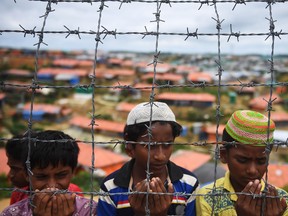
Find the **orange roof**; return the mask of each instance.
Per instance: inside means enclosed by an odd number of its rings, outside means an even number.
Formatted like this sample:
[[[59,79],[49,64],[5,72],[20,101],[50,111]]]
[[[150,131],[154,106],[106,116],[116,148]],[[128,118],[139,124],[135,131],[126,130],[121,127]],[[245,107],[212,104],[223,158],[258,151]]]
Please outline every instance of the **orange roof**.
[[[174,100],[178,101],[182,100],[189,101],[194,101],[213,102],[217,99],[216,98],[214,95],[207,93],[161,93],[163,94],[159,94],[157,97],[158,100]]]
[[[133,61],[131,60],[124,60],[122,64],[122,66],[128,67],[132,67],[133,65]]]
[[[271,119],[276,122],[283,121],[288,121],[288,113],[284,112],[271,112]]]
[[[199,153],[194,151],[188,150],[178,150],[178,151],[172,154],[170,160],[180,166],[190,171],[192,171],[196,169],[201,166],[207,162],[211,159],[211,156],[208,154]]]
[[[148,63],[146,62],[137,62],[136,65],[136,67],[141,67],[139,68],[147,67]]]
[[[0,93],[0,100],[4,99],[6,96],[6,94],[4,93]]]
[[[91,60],[87,60],[71,59],[57,59],[53,61],[53,65],[62,66],[67,66],[72,67],[81,66],[79,67],[83,66],[85,67],[89,66],[93,66],[93,61]]]
[[[163,76],[156,79],[160,79],[165,80],[177,81],[181,81],[183,78],[183,76],[178,74],[177,74],[166,73],[162,75]]]
[[[209,125],[205,127],[204,131],[210,134],[216,134],[216,125]],[[221,124],[220,124],[218,128],[218,134],[221,135],[223,134],[223,131],[225,127],[225,125]]]
[[[78,60],[72,59],[57,59],[53,61],[53,65],[61,66],[65,66],[74,67],[77,65],[78,65]]]
[[[110,58],[107,60],[108,64],[122,64],[123,60],[118,58]]]
[[[282,187],[286,185],[288,185],[288,164],[269,164],[268,169],[268,182],[273,185],[278,187]]]
[[[178,73],[185,73],[198,72],[199,70],[197,66],[185,65],[180,65],[176,67],[177,74]]]
[[[142,81],[143,80],[150,79],[150,78],[154,78],[154,73],[147,73],[141,76]],[[156,79],[158,76],[158,79],[160,75],[161,77],[161,74],[156,74]]]
[[[8,70],[5,72],[11,75],[17,75],[24,76],[22,75],[27,76],[32,75],[32,74],[31,72],[27,70],[17,69],[12,69]]]
[[[95,122],[95,130],[109,131],[112,132],[122,133],[124,129],[125,125],[126,124],[122,123],[111,121],[100,119],[96,119]],[[86,117],[79,116],[75,116],[70,120],[70,124],[83,128],[87,129],[91,129],[91,119]]]
[[[156,72],[163,73],[164,73],[172,69],[173,68],[171,64],[165,63],[158,63],[156,67]],[[153,72],[154,70],[154,65],[150,63],[148,64],[150,65],[146,66],[146,71],[149,72]]]
[[[92,67],[94,63],[92,60],[78,60],[78,65],[81,66],[85,67],[90,66]]]
[[[118,104],[116,108],[117,111],[121,111],[130,112],[136,105],[137,104],[125,103],[127,102],[123,102],[119,104]]]
[[[201,82],[205,81],[206,82],[212,82],[212,76],[210,74],[202,72],[192,72],[191,74],[190,72],[187,78],[188,81],[197,82]]]
[[[134,89],[135,88],[142,91],[152,91],[152,84],[146,83],[137,83],[134,85]],[[153,89],[156,90],[158,89]]]
[[[0,170],[0,174],[3,173],[7,175],[10,169],[8,165],[7,166],[8,159],[6,155],[6,152],[4,148],[0,148],[0,165],[1,169]]]
[[[270,95],[263,95],[265,96],[260,96],[255,98],[250,101],[249,106],[253,108],[254,109],[258,109],[263,110],[267,109],[267,101],[269,101]],[[274,100],[273,103],[274,104],[280,103],[284,100],[277,94],[272,94],[272,95],[271,99]],[[275,100],[273,99],[278,98]]]
[[[33,103],[33,111],[40,111],[40,110],[45,112],[48,113],[56,114],[60,112],[61,108],[61,107],[55,105],[49,104],[37,104]],[[31,106],[31,103],[26,103],[23,108],[23,110],[30,110]]]
[[[102,73],[114,75],[127,76],[132,76],[136,73],[135,72],[134,70],[124,69],[111,69],[107,70],[103,70]]]
[[[81,69],[70,69],[54,68],[43,68],[38,71],[38,74],[48,74],[52,75],[65,74],[69,74],[79,76],[87,76],[88,74],[89,73],[85,70]]]
[[[156,69],[156,71],[160,73],[164,73],[172,69],[174,67],[170,64],[166,63],[158,63]],[[144,69],[147,72],[154,72],[154,65],[150,63],[152,62],[146,63],[148,62],[139,62],[135,65],[139,68],[140,68]]]
[[[120,163],[124,163],[130,159],[125,155],[119,154],[112,151],[96,146],[95,145],[94,150],[95,157],[94,166],[97,168],[102,168],[110,166],[116,164]],[[78,163],[85,166],[91,166],[92,162],[91,158],[92,154],[92,144],[84,143],[80,142],[78,143],[80,150],[80,152],[78,158]]]
[[[156,80],[164,80],[177,81],[181,81],[183,78],[183,76],[178,74],[165,73],[163,74],[156,74]],[[154,78],[154,74],[153,73],[149,73],[144,75],[140,78],[143,80],[149,79],[150,78]]]

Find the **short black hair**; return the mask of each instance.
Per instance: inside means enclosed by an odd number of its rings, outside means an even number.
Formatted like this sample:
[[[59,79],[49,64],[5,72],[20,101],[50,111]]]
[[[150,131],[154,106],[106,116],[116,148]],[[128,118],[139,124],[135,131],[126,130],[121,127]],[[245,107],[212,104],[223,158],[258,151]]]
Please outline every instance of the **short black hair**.
[[[12,137],[12,138],[8,140],[5,146],[5,150],[8,157],[19,162],[21,162],[25,167],[25,162],[27,158],[28,146],[28,133],[26,133],[22,135],[16,135]],[[33,138],[34,137],[34,133],[31,133],[31,138]]]
[[[149,122],[145,122],[141,123],[132,125],[125,125],[123,136],[124,136],[124,140],[136,142],[140,136],[144,135],[147,131],[147,126],[149,126]],[[157,122],[161,123],[162,124],[168,124],[171,126],[173,135],[174,138],[178,137],[181,134],[182,130],[182,126],[179,124],[173,121],[152,121],[152,125]]]
[[[47,131],[36,132],[30,133],[30,165],[32,170],[36,166],[43,169],[51,165],[56,168],[60,163],[64,166],[70,166],[73,171],[76,167],[78,162],[79,147],[76,141],[70,136],[66,134],[61,131],[53,130],[45,130]],[[28,134],[26,134],[21,136],[17,136],[17,138],[23,138],[21,141],[15,140],[8,141],[6,147],[7,153],[13,157],[21,159],[23,164],[24,165],[28,156],[28,142],[29,144]],[[14,152],[17,150],[12,147],[16,146],[18,152]]]
[[[229,135],[225,128],[223,130],[222,141],[225,142],[238,142],[238,141],[234,139],[234,138]],[[230,149],[233,145],[231,144],[223,144],[223,148],[224,146],[227,150]]]
[[[56,168],[60,163],[64,166],[70,166],[73,171],[76,167],[78,162],[79,147],[76,141],[70,136],[60,131],[47,130],[49,131],[38,132],[36,136],[37,141],[31,145],[31,154],[30,158],[31,162],[31,169],[36,166],[40,168],[45,168],[51,165]]]

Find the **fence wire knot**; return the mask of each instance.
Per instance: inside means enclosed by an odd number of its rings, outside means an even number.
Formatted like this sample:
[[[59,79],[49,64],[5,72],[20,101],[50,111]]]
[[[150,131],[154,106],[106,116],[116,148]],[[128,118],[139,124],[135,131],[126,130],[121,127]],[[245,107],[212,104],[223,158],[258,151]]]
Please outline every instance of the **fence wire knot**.
[[[131,3],[131,0],[122,0],[122,2],[120,4],[119,9],[121,9],[123,3]]]
[[[157,33],[153,32],[148,32],[147,28],[148,27],[144,26],[146,32],[141,34],[145,35],[141,38],[143,39],[148,35],[157,35]]]
[[[32,78],[32,83],[28,88],[27,90],[29,91],[31,89],[34,93],[36,90],[37,89],[41,89],[40,85],[36,82],[38,81],[36,81],[33,79]]]
[[[169,4],[170,8],[171,6],[172,8],[170,0],[161,0],[160,5],[161,8],[162,3]]]
[[[47,17],[48,16],[50,12],[54,12],[55,10],[54,9],[52,10],[51,6],[51,2],[49,2],[46,7],[46,11],[44,15],[40,16],[40,18]]]
[[[151,21],[149,22],[165,22],[165,21],[160,19],[161,10],[157,11],[159,12],[153,13],[155,15],[156,19],[157,20]]]
[[[272,106],[273,102],[278,98],[276,96],[275,98],[271,100],[266,100],[264,97],[263,100],[267,102],[267,110],[265,111],[269,112],[273,111]]]
[[[195,32],[191,33],[190,34],[189,30],[187,26],[187,37],[183,40],[186,41],[189,37],[193,36],[191,37],[196,37],[198,40],[198,33],[197,35],[198,27]]]
[[[99,32],[98,34],[97,32],[95,39],[96,42],[100,42],[102,45],[103,43],[101,40]],[[96,32],[95,31],[95,33],[96,33]]]
[[[28,30],[24,28],[24,27],[19,24],[19,26],[23,29],[24,33],[24,37],[26,37],[26,34],[30,34],[33,35],[34,38],[36,33],[35,34],[36,25],[32,30]]]
[[[232,24],[230,24],[230,32],[231,32],[227,40],[228,43],[229,41],[231,37],[231,36],[235,36],[236,37],[238,42],[239,42],[240,32],[240,31],[237,33],[233,32],[232,28]]]
[[[87,125],[92,127],[94,126],[98,126],[100,125],[96,124],[96,119],[99,118],[100,115],[96,115],[96,116],[91,113],[90,112],[91,117],[91,121],[89,125]]]
[[[232,9],[233,11],[237,5],[238,4],[245,4],[246,6],[245,0],[235,0],[235,4]]]
[[[222,67],[221,63],[219,61],[215,60],[215,62],[218,66],[218,74],[217,72],[216,76],[222,76],[222,74],[224,70]]]
[[[209,7],[209,0],[202,1],[202,2],[199,0],[200,4],[199,8],[197,9],[200,10],[202,8],[203,4],[207,4]]]
[[[71,30],[66,26],[64,24],[64,26],[68,31],[68,33],[66,37],[64,38],[67,38],[70,34],[74,34],[78,35],[78,38],[81,39],[79,29],[79,28],[78,26],[78,30]]]
[[[113,35],[115,39],[116,39],[117,32],[116,34],[117,29],[114,30],[116,31],[110,31],[106,28],[104,26],[100,26],[103,28],[103,33],[105,34],[103,38],[104,40],[108,34]]]
[[[102,0],[101,2],[101,6],[100,4],[98,12],[103,11],[104,7],[105,7],[109,8],[107,7],[109,6],[105,5],[105,1]]]
[[[223,24],[224,19],[221,21],[216,19],[212,17],[213,20],[216,21],[217,25],[216,23],[216,28],[217,30],[221,30],[222,29],[221,26],[222,22]]]

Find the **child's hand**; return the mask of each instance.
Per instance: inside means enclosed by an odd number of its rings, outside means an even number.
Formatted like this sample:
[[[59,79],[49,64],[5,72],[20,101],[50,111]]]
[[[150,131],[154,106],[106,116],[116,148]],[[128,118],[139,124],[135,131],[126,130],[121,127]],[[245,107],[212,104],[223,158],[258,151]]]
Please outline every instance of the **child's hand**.
[[[144,194],[135,193],[137,194],[132,194],[128,197],[132,210],[133,208],[134,214],[136,216],[145,215],[145,208],[146,198],[146,194],[142,193]],[[143,181],[137,183],[134,189],[133,190],[137,192],[147,192],[147,182],[145,178]]]
[[[69,216],[73,214],[75,210],[75,201],[76,195],[75,193],[71,194],[70,193],[62,194],[59,193],[59,194],[53,196],[52,201],[52,216]]]
[[[33,205],[35,206],[33,209],[33,215],[36,216],[51,216],[52,205],[51,196],[51,191],[48,187],[48,189],[45,189],[40,192],[37,188],[35,191],[35,193],[33,199]]]
[[[152,194],[154,195],[149,195],[149,204],[150,214],[159,216],[162,215],[167,215],[168,210],[171,204],[173,197],[173,195],[164,195]],[[152,180],[150,182],[150,190],[152,190],[152,192],[161,193],[173,193],[174,191],[173,185],[170,182],[168,185],[168,192],[166,189],[163,183],[160,178],[156,177],[157,178],[152,178]]]
[[[75,210],[75,200],[76,194],[65,193],[67,194],[56,193],[58,189],[54,188],[48,188],[43,190],[42,189],[41,193],[36,193],[40,191],[38,190],[34,191],[36,192],[33,199],[33,203],[35,206],[35,208],[33,208],[33,215],[38,216],[69,216],[73,214]]]
[[[239,195],[235,207],[237,214],[238,215],[253,216],[257,216],[261,215],[262,207],[263,203],[264,205],[263,199],[259,198],[261,197],[256,197],[244,195]],[[268,185],[268,191],[266,195],[270,197],[266,198],[265,208],[263,210],[267,216],[282,216],[285,211],[287,207],[287,205],[285,199],[275,198],[271,198],[273,197],[277,197],[278,193],[275,187]],[[257,194],[260,195],[261,191],[261,184],[259,180],[255,180],[254,182],[249,182],[242,192],[245,193]]]
[[[276,188],[270,185],[268,185],[268,189],[267,196],[271,196],[267,198],[266,197],[266,202],[265,215],[282,216],[285,211],[287,207],[287,206],[286,202],[284,198],[272,198],[278,196],[278,193]]]
[[[258,180],[253,181],[255,182],[249,182],[243,190],[241,195],[238,195],[238,197],[237,201],[235,205],[235,209],[237,213],[237,215],[254,216],[259,216],[261,211],[261,198],[255,197],[254,198],[253,194],[257,194],[259,195],[261,191],[261,182]],[[246,195],[250,193],[252,195]]]
[[[173,195],[167,195],[149,194],[148,203],[149,205],[150,215],[155,215],[159,216],[163,215],[167,215],[168,208],[170,207],[173,197]],[[144,194],[134,194],[129,196],[129,201],[135,215],[139,216],[140,215],[145,215],[146,198],[146,194],[142,193]],[[163,182],[159,179],[161,178],[155,177],[157,178],[152,178],[152,179],[149,183],[150,188],[150,192],[161,193],[172,193],[174,192],[173,185],[170,183],[168,186],[168,191],[166,191],[166,187],[165,189]],[[146,180],[143,180],[136,185],[134,191],[143,192],[147,192],[148,185]]]

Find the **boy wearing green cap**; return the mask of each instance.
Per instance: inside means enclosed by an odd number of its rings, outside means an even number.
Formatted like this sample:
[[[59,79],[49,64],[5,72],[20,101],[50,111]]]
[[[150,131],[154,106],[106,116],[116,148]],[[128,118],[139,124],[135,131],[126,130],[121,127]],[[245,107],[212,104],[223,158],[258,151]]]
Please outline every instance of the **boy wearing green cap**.
[[[196,205],[197,215],[205,216],[216,215],[221,216],[242,215],[249,216],[269,215],[275,216],[288,215],[287,205],[288,201],[287,193],[283,190],[275,187],[267,183],[265,192],[265,183],[262,178],[268,167],[266,150],[270,148],[273,141],[273,133],[275,129],[275,123],[260,113],[248,110],[240,110],[233,113],[227,123],[223,132],[223,141],[228,143],[222,146],[220,150],[220,159],[222,163],[227,163],[229,171],[226,172],[225,176],[206,186],[200,189],[196,201]],[[261,195],[266,195],[266,198],[260,198]],[[232,145],[230,142],[236,142]],[[285,196],[286,200],[283,198]]]

